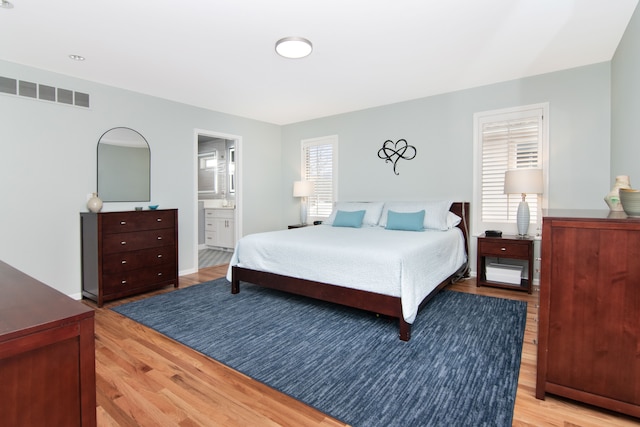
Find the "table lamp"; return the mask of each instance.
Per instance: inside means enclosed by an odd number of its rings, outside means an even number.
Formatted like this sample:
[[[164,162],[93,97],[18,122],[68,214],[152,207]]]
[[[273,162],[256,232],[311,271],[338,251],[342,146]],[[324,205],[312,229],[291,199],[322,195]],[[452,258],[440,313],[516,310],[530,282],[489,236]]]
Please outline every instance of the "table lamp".
[[[314,193],[314,183],[311,181],[295,181],[293,188],[293,197],[301,197],[301,206],[300,217],[302,225],[306,225],[307,217],[307,197]]]
[[[516,221],[517,223],[518,234],[521,236],[527,235],[530,222],[530,213],[528,204],[526,201],[526,194],[541,194],[543,191],[542,169],[513,169],[505,171],[504,190],[504,194],[522,194],[522,199],[518,206]]]

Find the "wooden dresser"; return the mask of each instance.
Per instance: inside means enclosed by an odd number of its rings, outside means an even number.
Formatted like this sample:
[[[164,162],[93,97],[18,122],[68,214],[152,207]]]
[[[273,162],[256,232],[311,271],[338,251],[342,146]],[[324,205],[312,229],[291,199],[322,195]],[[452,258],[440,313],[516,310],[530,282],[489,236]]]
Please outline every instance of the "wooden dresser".
[[[94,337],[94,311],[85,305],[28,276],[5,263],[0,262],[0,425],[13,427],[30,426],[96,426],[95,348]]]
[[[640,218],[628,218],[622,213],[610,213],[606,211],[551,211],[544,214],[541,252],[540,305],[536,397],[542,400],[547,392],[634,416],[640,418]]]
[[[96,213],[81,213],[82,255],[82,295],[97,302],[100,307],[107,301],[171,285],[178,288],[178,222],[176,209],[135,211]]]

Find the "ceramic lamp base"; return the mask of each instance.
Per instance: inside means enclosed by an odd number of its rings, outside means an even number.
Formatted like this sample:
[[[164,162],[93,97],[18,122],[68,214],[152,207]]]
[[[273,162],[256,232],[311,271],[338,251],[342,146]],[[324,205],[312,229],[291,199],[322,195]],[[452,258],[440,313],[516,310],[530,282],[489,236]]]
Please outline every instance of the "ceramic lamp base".
[[[530,212],[528,204],[526,201],[521,201],[518,206],[516,221],[517,219],[517,228],[519,236],[527,236],[530,223]]]
[[[301,203],[300,219],[302,225],[306,225],[307,221],[307,203],[306,198],[302,198]]]

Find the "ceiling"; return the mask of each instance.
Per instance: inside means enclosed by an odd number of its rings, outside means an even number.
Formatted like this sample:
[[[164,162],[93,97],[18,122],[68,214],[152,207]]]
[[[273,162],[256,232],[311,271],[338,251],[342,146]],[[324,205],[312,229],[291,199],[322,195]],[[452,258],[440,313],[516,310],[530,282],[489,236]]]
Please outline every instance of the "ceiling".
[[[611,60],[639,0],[182,0],[11,0],[13,9],[0,8],[0,27],[3,37],[0,47],[1,59],[213,110],[277,124],[287,124],[362,109]],[[307,37],[313,44],[313,54],[303,59],[283,59],[274,52],[275,41],[288,36]],[[83,55],[87,60],[80,62],[69,59],[70,54]]]

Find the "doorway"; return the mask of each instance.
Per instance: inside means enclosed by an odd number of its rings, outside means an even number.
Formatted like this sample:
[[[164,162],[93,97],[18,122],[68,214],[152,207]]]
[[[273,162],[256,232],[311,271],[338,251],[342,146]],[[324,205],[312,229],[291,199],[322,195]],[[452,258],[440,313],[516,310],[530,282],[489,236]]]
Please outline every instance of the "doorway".
[[[241,137],[208,130],[196,129],[194,138],[195,144],[195,176],[194,185],[196,197],[196,254],[195,265],[200,268],[229,263],[235,244],[242,234],[241,161]]]

